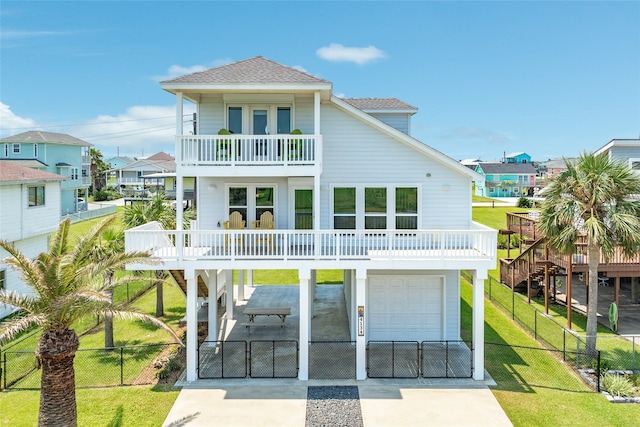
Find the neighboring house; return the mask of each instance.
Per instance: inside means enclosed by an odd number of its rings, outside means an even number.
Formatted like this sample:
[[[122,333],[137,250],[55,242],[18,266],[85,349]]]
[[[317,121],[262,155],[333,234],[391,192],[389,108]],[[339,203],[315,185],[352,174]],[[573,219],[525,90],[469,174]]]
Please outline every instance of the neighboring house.
[[[533,165],[529,162],[523,163],[500,163],[484,162],[477,165],[475,171],[480,174],[485,176],[485,181],[482,183],[476,183],[476,195],[487,197],[511,197],[532,196],[534,190],[537,171]]]
[[[510,164],[514,163],[518,164],[523,163],[531,163],[531,156],[524,152],[514,152],[516,153],[506,154],[505,153],[505,157],[504,162]]]
[[[175,172],[176,168],[175,158],[164,152],[160,152],[144,159],[140,159],[116,169],[112,169],[105,172],[111,175],[115,174],[115,182],[109,181],[111,185],[115,185],[121,193],[125,193],[129,191],[143,191],[145,182],[144,176],[160,173]]]
[[[461,161],[460,162],[460,163],[470,169],[475,170],[476,166],[480,163],[482,163],[482,160],[478,159],[465,159]]]
[[[0,139],[0,146],[3,150],[0,154],[0,160],[7,160],[21,166],[25,166],[60,175],[65,178],[61,185],[61,215],[78,212],[86,205],[87,190],[91,184],[90,169],[90,160],[88,151],[92,144],[66,134],[38,131],[30,131]],[[84,206],[82,203],[84,197]]]
[[[197,135],[190,134],[179,122],[176,140],[176,223],[182,228],[184,182],[191,178],[196,181],[197,221],[190,230],[162,231],[155,222],[125,232],[125,250],[152,250],[187,293],[187,381],[198,380],[203,364],[217,360],[224,351],[202,354],[217,347],[210,342],[198,349],[197,313],[200,308],[208,313],[209,340],[218,340],[216,297],[222,292],[226,298],[226,327],[233,325],[233,299],[244,300],[244,271],[250,284],[253,269],[267,270],[294,269],[299,276],[299,306],[295,308],[297,329],[297,377],[303,381],[313,377],[310,362],[320,347],[309,345],[313,332],[311,317],[324,315],[314,311],[315,271],[336,268],[344,272],[343,291],[349,320],[344,322],[354,345],[347,344],[345,354],[353,354],[354,378],[364,380],[368,376],[366,365],[369,344],[376,342],[409,341],[441,350],[438,354],[422,352],[424,362],[447,366],[447,352],[467,352],[468,375],[479,381],[484,378],[484,280],[496,261],[496,232],[471,220],[471,182],[483,180],[482,176],[407,134],[407,123],[394,128],[366,111],[366,103],[333,96],[331,82],[261,57],[256,57],[162,82],[160,87],[176,96],[176,117],[182,117],[184,101],[193,102],[199,112]],[[467,270],[473,275],[472,346],[461,344],[460,271]],[[253,222],[272,214],[275,226],[252,230]],[[234,270],[239,278],[235,298],[232,278]],[[152,269],[157,267],[132,264],[131,269]],[[408,117],[416,108],[401,108]],[[217,134],[226,128],[231,134]]]
[[[48,250],[48,240],[50,235],[57,227],[61,219],[61,184],[65,178],[59,175],[27,167],[17,165],[15,162],[0,160],[0,239],[10,242],[29,258],[34,258],[39,254]],[[10,255],[0,248],[0,289],[24,294],[30,290],[24,283],[18,274],[1,261]],[[8,307],[0,304],[0,318],[7,316],[14,311],[14,307]]]
[[[540,163],[537,167],[539,174],[542,178],[549,179],[553,178],[559,175],[567,170],[566,164],[565,160],[570,162],[576,159],[574,158],[558,158],[556,159],[552,159],[545,162]]]
[[[105,161],[109,166],[110,169],[118,169],[123,167],[134,162],[135,160],[136,159],[126,156],[117,156],[109,159]]]
[[[629,166],[640,174],[640,139],[613,139],[595,152],[595,154],[599,154],[606,153],[609,157],[626,162],[628,162]]]

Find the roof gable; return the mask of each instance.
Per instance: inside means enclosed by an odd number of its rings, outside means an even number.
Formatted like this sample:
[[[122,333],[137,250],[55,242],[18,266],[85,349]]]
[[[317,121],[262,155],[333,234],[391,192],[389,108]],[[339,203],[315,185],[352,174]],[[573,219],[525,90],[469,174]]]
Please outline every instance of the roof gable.
[[[6,183],[21,182],[57,181],[61,181],[65,179],[63,176],[22,166],[10,161],[0,160],[0,182]]]
[[[87,147],[92,146],[92,144],[67,134],[38,131],[29,131],[0,139],[0,142],[7,143],[42,143],[66,145],[83,146]]]
[[[417,113],[417,108],[396,98],[341,98],[346,102],[355,107],[367,112],[385,111],[386,112],[399,112],[413,114]]]
[[[233,63],[186,75],[161,82],[161,84],[178,83],[223,84],[276,84],[280,83],[297,84],[306,84],[329,83],[325,80],[299,70],[295,68],[284,65],[260,56],[238,61]]]

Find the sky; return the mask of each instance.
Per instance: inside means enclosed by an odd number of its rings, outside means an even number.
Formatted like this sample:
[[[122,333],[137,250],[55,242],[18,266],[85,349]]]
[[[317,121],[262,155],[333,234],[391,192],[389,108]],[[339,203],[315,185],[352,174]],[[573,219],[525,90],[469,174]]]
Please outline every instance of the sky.
[[[30,1],[0,1],[0,138],[32,130],[66,133],[94,144],[107,160],[114,155],[144,157],[162,151],[174,154],[175,97],[159,88],[162,80],[260,55],[283,64],[296,67],[333,83],[334,95],[346,97],[395,97],[418,108],[412,119],[411,136],[457,160],[479,158],[485,161],[500,160],[504,153],[527,151],[535,162],[597,150],[612,139],[640,139],[640,1],[312,1],[108,1],[34,2]]]

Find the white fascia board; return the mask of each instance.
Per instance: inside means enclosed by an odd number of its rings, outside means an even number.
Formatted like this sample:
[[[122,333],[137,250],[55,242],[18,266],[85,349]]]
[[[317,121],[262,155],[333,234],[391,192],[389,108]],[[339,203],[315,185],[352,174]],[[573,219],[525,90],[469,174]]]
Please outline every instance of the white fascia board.
[[[467,176],[474,181],[485,181],[483,176],[470,169],[441,152],[381,121],[335,96],[331,96],[331,102],[339,108],[348,113],[370,124],[390,136],[426,155],[438,162],[457,172]]]
[[[384,113],[386,114],[390,113],[399,114],[412,114],[410,115],[416,114],[418,110],[416,109],[362,109],[362,111],[363,111],[370,114],[380,113]]]
[[[241,84],[211,84],[189,83],[174,83],[172,84],[161,84],[162,89],[174,94],[181,91],[186,92],[254,92],[258,93],[263,92],[314,92],[318,91],[323,92],[331,92],[332,87],[330,83],[304,84]]]
[[[596,155],[598,155],[608,151],[614,146],[636,146],[640,147],[640,139],[613,139],[598,150],[593,153]]]

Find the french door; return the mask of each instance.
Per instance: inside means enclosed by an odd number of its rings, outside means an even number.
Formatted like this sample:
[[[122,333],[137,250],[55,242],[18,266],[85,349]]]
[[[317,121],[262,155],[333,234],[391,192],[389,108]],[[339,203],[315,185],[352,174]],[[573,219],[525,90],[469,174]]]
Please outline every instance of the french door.
[[[263,213],[269,211],[275,217],[275,185],[261,185],[229,186],[227,196],[227,211],[229,215],[234,211],[238,211],[242,216],[246,228],[250,228],[253,221],[258,220]]]

